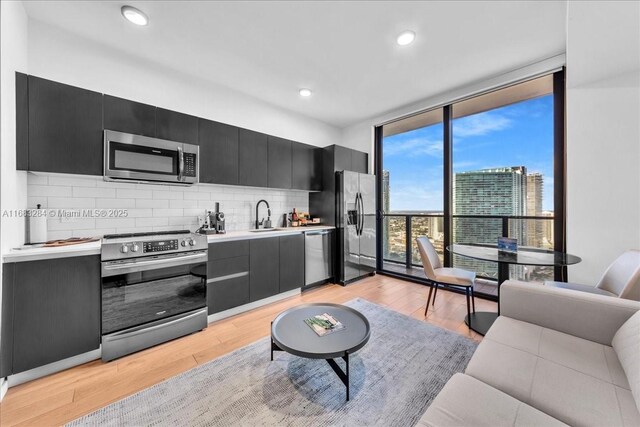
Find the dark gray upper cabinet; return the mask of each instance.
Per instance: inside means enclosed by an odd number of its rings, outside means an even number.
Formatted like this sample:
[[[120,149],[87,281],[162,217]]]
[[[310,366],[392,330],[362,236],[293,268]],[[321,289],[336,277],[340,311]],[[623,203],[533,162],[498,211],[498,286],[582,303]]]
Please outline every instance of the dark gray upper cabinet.
[[[239,170],[238,166],[239,154],[239,129],[236,127],[204,119],[199,119],[200,173],[200,182],[237,185],[239,182]]]
[[[242,185],[260,187],[268,187],[268,165],[267,161],[268,153],[268,135],[245,129],[239,129],[238,161],[239,175],[238,183]]]
[[[289,236],[281,236],[279,244],[280,248],[280,256],[279,260],[280,268],[279,292],[284,292],[299,288],[304,285],[304,270],[305,262],[304,257],[305,251],[303,234],[297,234]]]
[[[156,136],[157,138],[193,144],[198,144],[198,117],[160,108],[156,108]]]
[[[368,154],[366,153],[355,150],[351,150],[351,170],[357,172],[367,174],[368,172]]]
[[[292,188],[297,189],[313,191],[318,191],[322,189],[322,149],[317,147],[295,142],[292,142]]]
[[[280,286],[279,285],[279,237],[272,238],[263,238],[250,240],[250,301],[252,302],[278,294]]]
[[[29,113],[28,109],[29,105],[28,100],[28,75],[16,72],[16,166],[17,170],[28,170],[29,168],[28,128],[29,124],[28,117]]]
[[[3,295],[10,296],[12,300],[3,300],[3,321],[6,317],[5,310],[12,314],[11,330],[7,331],[3,323],[3,342],[8,342],[9,338],[6,334],[11,334],[11,343],[10,354],[3,349],[3,370],[9,366],[9,372],[4,371],[2,375],[19,373],[40,366],[90,351],[99,348],[101,336],[100,315],[100,256],[82,256],[76,257],[5,264],[5,270],[3,287],[11,287],[10,293],[3,290]]]
[[[268,187],[273,188],[279,188],[288,189],[292,188],[292,142],[288,140],[272,136],[268,136]]]
[[[152,137],[156,137],[156,107],[149,105],[108,95],[104,95],[104,129]]]
[[[338,145],[334,145],[333,156],[334,160],[333,163],[335,171],[351,170],[351,149]]]
[[[96,175],[102,175],[103,166],[102,115],[102,94],[31,76],[28,76],[28,169],[35,171]],[[21,133],[18,144],[24,144],[24,135]],[[24,114],[24,106],[17,114]],[[18,118],[18,123],[22,123],[23,118]],[[24,167],[24,157],[20,163]]]

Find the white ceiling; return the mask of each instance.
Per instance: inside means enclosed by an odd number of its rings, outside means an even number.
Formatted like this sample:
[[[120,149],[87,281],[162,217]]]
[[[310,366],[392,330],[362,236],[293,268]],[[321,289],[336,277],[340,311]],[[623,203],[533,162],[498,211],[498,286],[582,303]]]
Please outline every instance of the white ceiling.
[[[505,72],[565,51],[565,1],[504,2],[500,1],[442,2],[359,1],[347,2],[193,2],[131,1],[127,3],[100,1],[30,1],[24,3],[30,18],[58,26],[78,35],[191,75],[197,76],[251,95],[270,103],[309,116],[338,127],[343,127],[460,86]],[[124,3],[136,6],[150,17],[150,26],[135,27],[120,16],[120,8]],[[407,28],[418,33],[413,45],[402,47],[395,43],[396,35]],[[300,98],[297,92],[300,87],[309,87],[315,92],[309,99]]]

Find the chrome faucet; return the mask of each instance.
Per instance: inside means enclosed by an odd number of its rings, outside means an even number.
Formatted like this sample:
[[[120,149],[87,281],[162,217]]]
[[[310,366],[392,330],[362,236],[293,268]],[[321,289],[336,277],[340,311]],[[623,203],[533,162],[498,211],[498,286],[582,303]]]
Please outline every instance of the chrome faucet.
[[[256,205],[256,212],[255,229],[259,229],[262,224],[264,223],[264,228],[272,228],[271,226],[271,222],[270,218],[271,212],[269,204],[265,199],[258,201]],[[264,202],[265,203],[268,211],[268,215],[265,223],[264,217],[261,221],[259,221],[258,216],[258,211],[259,205]]]

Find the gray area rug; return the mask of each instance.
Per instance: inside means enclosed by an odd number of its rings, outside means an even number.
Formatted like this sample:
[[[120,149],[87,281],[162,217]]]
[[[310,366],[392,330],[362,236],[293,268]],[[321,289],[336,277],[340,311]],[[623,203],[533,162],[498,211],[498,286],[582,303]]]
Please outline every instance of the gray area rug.
[[[355,299],[346,304],[360,311],[370,320],[372,337],[365,347],[351,356],[351,401],[345,402],[345,387],[325,361],[299,358],[283,352],[275,352],[274,361],[270,363],[270,339],[266,338],[123,399],[67,424],[74,426],[156,426],[160,425],[217,426],[246,426],[269,425],[298,426],[413,426],[452,375],[463,371],[478,345],[460,335],[406,316],[361,299]]]

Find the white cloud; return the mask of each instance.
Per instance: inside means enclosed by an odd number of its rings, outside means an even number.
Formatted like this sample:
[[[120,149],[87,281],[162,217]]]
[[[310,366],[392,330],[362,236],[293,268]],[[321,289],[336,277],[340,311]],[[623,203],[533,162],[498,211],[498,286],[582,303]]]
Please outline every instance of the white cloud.
[[[396,142],[394,141],[385,141],[384,148],[384,155],[389,156],[401,154],[412,156],[428,155],[435,157],[441,157],[443,150],[443,141],[432,140],[425,138],[418,138],[413,138]]]
[[[476,136],[481,136],[490,133],[503,130],[509,128],[512,124],[512,120],[502,115],[495,112],[489,111],[465,117],[455,120],[453,124],[453,135],[457,138],[462,138]]]

